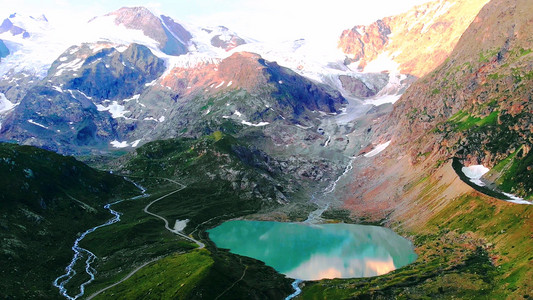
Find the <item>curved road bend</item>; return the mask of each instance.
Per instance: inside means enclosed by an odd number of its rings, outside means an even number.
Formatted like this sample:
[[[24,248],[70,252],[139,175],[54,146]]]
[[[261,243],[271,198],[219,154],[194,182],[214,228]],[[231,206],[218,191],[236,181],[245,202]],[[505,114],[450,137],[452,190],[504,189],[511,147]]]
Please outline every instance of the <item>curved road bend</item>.
[[[159,179],[163,179],[171,182],[176,184],[180,186],[180,188],[176,190],[164,195],[153,201],[144,207],[143,211],[148,214],[164,221],[165,225],[165,228],[171,232],[197,244],[199,249],[205,248],[205,244],[180,232],[170,228],[168,220],[162,216],[148,211],[149,207],[153,204],[165,198],[182,190],[188,187],[174,180],[166,178],[158,178]],[[137,272],[149,264],[158,260],[163,257],[159,257],[143,264],[131,272],[121,280],[106,287],[94,293],[86,299],[92,299],[103,292],[107,290],[120,284],[131,277]]]

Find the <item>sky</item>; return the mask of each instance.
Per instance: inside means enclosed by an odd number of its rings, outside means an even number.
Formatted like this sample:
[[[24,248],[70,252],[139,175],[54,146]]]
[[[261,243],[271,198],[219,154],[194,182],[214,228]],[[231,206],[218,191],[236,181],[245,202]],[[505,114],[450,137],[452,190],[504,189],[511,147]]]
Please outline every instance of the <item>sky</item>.
[[[351,28],[356,25],[368,24],[380,18],[406,11],[413,6],[429,1],[427,0],[319,0],[315,1],[301,0],[271,0],[267,1],[249,0],[150,0],[146,1],[106,0],[77,1],[71,0],[0,0],[0,7],[4,15],[0,15],[0,20],[15,12],[35,16],[45,14],[51,23],[61,26],[67,26],[75,22],[84,22],[95,16],[105,14],[124,6],[145,6],[154,12],[167,15],[180,22],[202,26],[212,26],[223,25],[245,37],[267,42],[275,42],[305,38],[309,40],[326,40],[330,42],[336,41],[344,29]]]

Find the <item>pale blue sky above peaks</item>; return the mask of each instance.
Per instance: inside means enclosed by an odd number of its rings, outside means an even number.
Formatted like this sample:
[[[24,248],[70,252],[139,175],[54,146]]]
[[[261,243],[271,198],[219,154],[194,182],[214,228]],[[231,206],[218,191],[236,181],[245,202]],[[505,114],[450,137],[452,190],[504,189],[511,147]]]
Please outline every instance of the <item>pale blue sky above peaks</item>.
[[[45,14],[50,22],[66,26],[74,22],[85,22],[92,17],[108,13],[124,6],[144,6],[156,13],[167,15],[179,22],[183,22],[200,26],[210,26],[223,25],[241,35],[263,41],[275,41],[292,40],[300,38],[337,40],[343,29],[351,28],[356,25],[367,24],[383,17],[404,12],[415,5],[425,3],[429,0],[336,0],[316,1],[294,0],[271,0],[267,1],[245,0],[156,0],[148,1],[104,0],[78,1],[70,0],[0,0],[1,11],[0,20],[15,12],[34,16]]]

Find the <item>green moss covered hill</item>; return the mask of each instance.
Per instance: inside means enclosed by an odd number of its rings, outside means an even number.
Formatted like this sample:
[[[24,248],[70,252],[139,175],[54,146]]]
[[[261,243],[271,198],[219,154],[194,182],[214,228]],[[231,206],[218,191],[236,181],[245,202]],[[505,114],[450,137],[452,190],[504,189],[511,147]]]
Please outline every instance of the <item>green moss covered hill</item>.
[[[72,257],[71,247],[78,233],[108,220],[112,216],[102,206],[108,202],[137,194],[138,190],[130,183],[119,177],[93,169],[71,157],[67,157],[33,147],[2,143],[0,147],[0,241],[0,260],[2,264],[0,271],[0,298],[44,298],[59,295],[51,283],[61,273]]]

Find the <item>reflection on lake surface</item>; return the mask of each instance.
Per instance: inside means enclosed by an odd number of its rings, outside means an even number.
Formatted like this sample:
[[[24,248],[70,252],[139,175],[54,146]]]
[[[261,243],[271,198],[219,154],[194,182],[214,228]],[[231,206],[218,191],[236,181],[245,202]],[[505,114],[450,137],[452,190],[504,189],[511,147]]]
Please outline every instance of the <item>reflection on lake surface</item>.
[[[327,278],[343,278],[366,277],[381,275],[413,262],[416,257],[411,243],[387,228],[372,226],[345,224],[334,224],[314,225],[299,223],[264,222],[258,221],[228,221],[215,228],[208,230],[210,238],[214,241],[217,247],[229,249],[233,253],[254,258],[262,261],[291,278],[306,280],[317,280]]]

